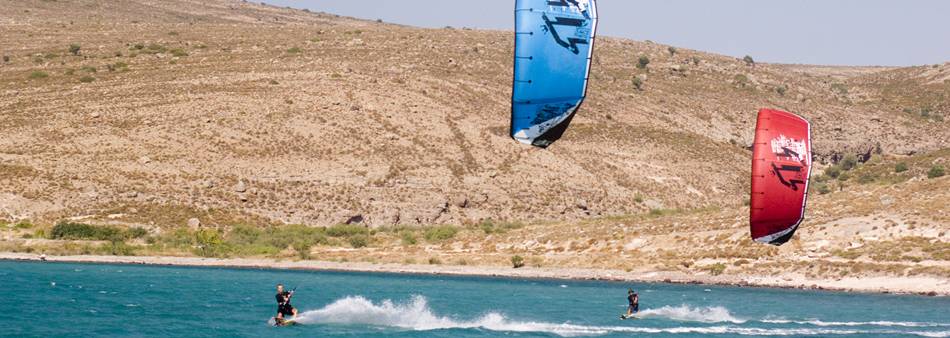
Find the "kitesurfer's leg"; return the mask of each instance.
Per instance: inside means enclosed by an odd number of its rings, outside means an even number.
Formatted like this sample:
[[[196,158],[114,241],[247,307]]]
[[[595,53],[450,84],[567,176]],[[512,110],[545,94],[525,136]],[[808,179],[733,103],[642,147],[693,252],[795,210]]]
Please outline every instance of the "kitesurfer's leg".
[[[296,319],[296,318],[298,314],[298,310],[296,308],[292,308],[292,319]]]

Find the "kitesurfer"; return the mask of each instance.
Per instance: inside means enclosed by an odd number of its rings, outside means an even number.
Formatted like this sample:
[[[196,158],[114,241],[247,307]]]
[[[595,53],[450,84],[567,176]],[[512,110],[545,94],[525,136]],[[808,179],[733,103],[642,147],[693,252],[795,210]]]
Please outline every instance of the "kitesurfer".
[[[298,310],[291,305],[290,301],[295,291],[284,291],[284,286],[281,284],[277,284],[276,288],[277,292],[275,297],[278,305],[276,319],[279,321],[285,320],[285,316],[292,316],[290,320],[296,319]]]
[[[637,293],[632,289],[628,289],[628,306],[627,313],[624,317],[629,317],[639,312],[639,298]]]

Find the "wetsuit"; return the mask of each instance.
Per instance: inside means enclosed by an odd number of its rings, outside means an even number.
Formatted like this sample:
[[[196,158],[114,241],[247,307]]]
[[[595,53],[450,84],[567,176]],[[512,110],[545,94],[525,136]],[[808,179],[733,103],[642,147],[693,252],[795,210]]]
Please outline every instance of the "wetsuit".
[[[292,316],[294,308],[290,302],[290,298],[291,292],[286,291],[277,294],[275,296],[278,306],[277,312],[282,315],[286,317],[287,316]]]
[[[639,311],[638,300],[638,295],[639,294],[635,293],[628,296],[629,307],[628,310],[631,314],[637,313]]]

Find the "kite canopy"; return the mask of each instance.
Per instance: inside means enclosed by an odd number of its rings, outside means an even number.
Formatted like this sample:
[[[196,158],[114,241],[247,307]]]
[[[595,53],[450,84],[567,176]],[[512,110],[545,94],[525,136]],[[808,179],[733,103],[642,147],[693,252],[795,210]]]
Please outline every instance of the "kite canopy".
[[[794,114],[770,109],[763,109],[759,112],[753,148],[752,175],[750,207],[750,219],[751,235],[755,241],[776,245],[783,245],[794,235],[804,216],[810,173],[812,165],[812,153],[810,135],[810,125],[808,121]]]
[[[594,0],[516,0],[515,19],[515,46],[511,128],[510,135],[519,142],[545,148],[561,137],[585,98],[597,21],[596,4]]]

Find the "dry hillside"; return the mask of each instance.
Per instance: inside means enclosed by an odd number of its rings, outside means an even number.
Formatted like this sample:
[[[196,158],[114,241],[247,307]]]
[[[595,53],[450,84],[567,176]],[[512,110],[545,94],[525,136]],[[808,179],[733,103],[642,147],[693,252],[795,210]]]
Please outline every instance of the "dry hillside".
[[[561,265],[582,265],[594,261],[597,266],[616,266],[615,251],[644,252],[643,260],[667,257],[674,267],[685,258],[731,258],[699,249],[720,242],[719,253],[738,246],[749,256],[793,252],[856,249],[871,237],[900,246],[906,240],[933,241],[946,250],[948,178],[927,179],[928,168],[947,164],[950,145],[950,64],[895,68],[749,64],[734,58],[639,41],[606,37],[598,40],[588,101],[563,139],[545,151],[524,146],[507,138],[513,43],[509,32],[460,29],[424,29],[226,0],[0,0],[0,194],[0,219],[48,224],[70,217],[146,227],[154,232],[183,226],[193,217],[207,226],[230,226],[234,223],[329,225],[350,221],[375,226],[454,224],[475,224],[487,218],[534,224],[500,237],[471,232],[458,243],[480,243],[471,249],[446,244],[424,250],[499,253],[492,262],[504,261],[512,253],[529,253]],[[827,195],[814,194],[808,224],[799,241],[781,250],[748,245],[744,230],[751,144],[756,112],[759,107],[774,107],[802,114],[814,123],[814,146],[823,170],[850,154],[871,162],[858,168],[850,181],[821,183]],[[892,178],[894,164],[911,160],[912,169]],[[647,69],[636,68],[640,55],[651,59]],[[632,86],[638,76],[644,83],[641,91]],[[852,183],[875,167],[871,178]]]

